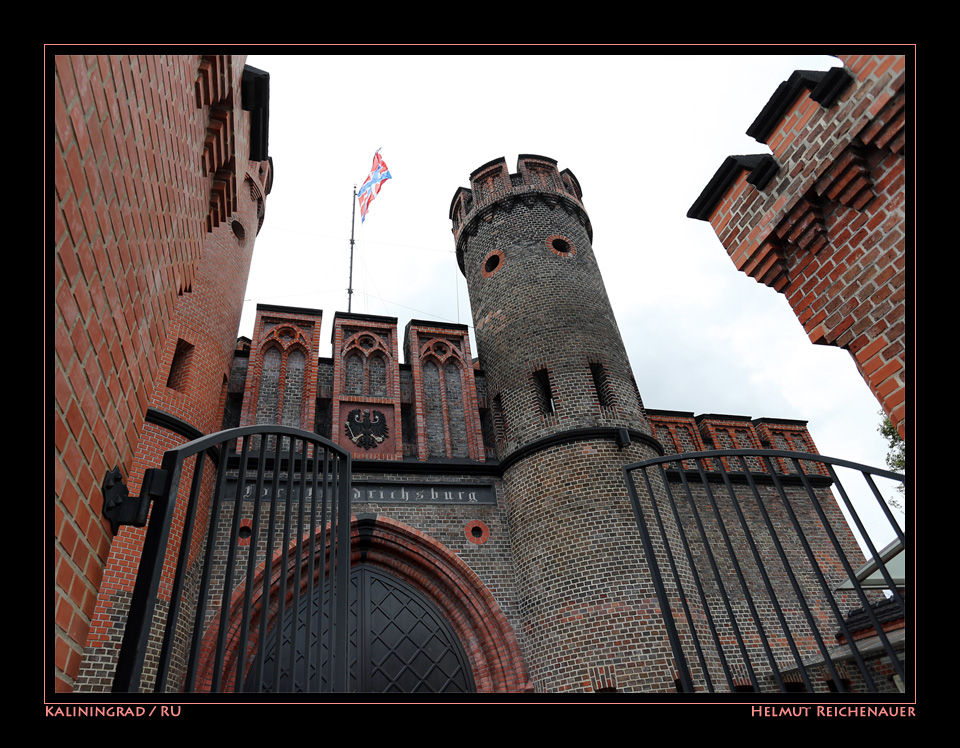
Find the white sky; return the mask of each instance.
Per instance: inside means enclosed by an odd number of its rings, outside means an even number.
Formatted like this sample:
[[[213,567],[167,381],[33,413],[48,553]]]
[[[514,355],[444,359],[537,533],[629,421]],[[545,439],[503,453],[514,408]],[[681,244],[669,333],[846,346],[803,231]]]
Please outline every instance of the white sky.
[[[475,168],[502,156],[514,173],[518,153],[546,155],[577,175],[594,231],[593,247],[647,408],[806,420],[820,453],[884,468],[886,444],[876,431],[880,408],[845,350],[811,344],[783,296],[737,271],[708,223],[686,218],[686,212],[728,155],[770,152],[744,133],[778,86],[796,69],[825,70],[841,62],[828,56],[650,55],[272,56],[252,54],[246,63],[270,73],[270,150],[276,173],[255,252],[239,334],[251,336],[257,303],[311,307],[324,310],[320,356],[329,356],[333,313],[347,309],[352,190],[364,180],[378,147],[393,176],[374,202],[365,223],[356,217],[353,312],[397,316],[400,331],[411,317],[472,324],[465,282],[457,267],[448,212],[453,195]]]

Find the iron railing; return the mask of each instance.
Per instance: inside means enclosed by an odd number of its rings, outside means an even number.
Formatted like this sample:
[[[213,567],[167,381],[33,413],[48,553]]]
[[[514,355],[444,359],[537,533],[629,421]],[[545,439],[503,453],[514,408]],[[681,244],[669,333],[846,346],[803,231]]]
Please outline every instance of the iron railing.
[[[347,621],[350,539],[350,453],[318,435],[283,426],[251,426],[219,432],[166,451],[162,464],[164,491],[154,499],[114,680],[113,691],[198,692],[240,691],[347,691]],[[270,632],[290,626],[290,618],[302,615],[309,619],[292,625],[294,630],[305,626],[315,634],[305,639],[305,645],[285,648],[298,663],[271,663],[271,683],[256,680],[269,653],[264,645]],[[320,598],[320,615],[314,616],[314,606],[298,604],[303,595]],[[312,664],[304,668],[300,657]]]
[[[906,617],[904,578],[894,568],[905,556],[904,532],[877,486],[878,477],[902,486],[902,475],[820,455],[772,450],[720,450],[667,456],[626,466],[626,482],[675,663],[677,690],[685,692],[786,691],[892,691],[904,689],[903,639]],[[845,486],[839,476],[849,470],[863,478]]]

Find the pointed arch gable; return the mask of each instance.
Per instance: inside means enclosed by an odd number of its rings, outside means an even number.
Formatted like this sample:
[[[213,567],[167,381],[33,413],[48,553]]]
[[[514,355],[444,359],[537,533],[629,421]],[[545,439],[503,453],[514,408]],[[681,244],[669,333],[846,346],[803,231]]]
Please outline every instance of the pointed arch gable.
[[[343,372],[342,393],[353,396],[380,397],[391,397],[397,387],[393,370],[393,356],[385,339],[368,329],[351,334],[344,342],[340,354]]]
[[[349,335],[344,341],[341,349],[344,356],[353,349],[360,351],[365,357],[376,351],[380,351],[386,356],[388,360],[392,360],[391,350],[386,339],[377,333],[368,329],[364,329]],[[361,341],[365,338],[369,338],[372,344],[368,346],[363,346]]]
[[[465,365],[464,354],[454,342],[446,338],[438,337],[434,337],[420,342],[420,356],[421,360],[425,360],[430,357],[435,358],[439,365],[451,358],[455,358],[461,365]]]

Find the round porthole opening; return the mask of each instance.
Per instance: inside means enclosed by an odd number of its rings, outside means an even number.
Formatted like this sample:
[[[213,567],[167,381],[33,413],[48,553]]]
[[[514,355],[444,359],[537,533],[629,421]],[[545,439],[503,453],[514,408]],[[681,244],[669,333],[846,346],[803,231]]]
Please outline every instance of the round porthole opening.
[[[247,520],[243,520],[241,526],[239,527],[237,537],[238,545],[243,546],[249,545],[253,535],[251,523]]]
[[[485,277],[490,277],[500,269],[504,264],[505,258],[502,250],[497,249],[490,252],[484,260],[482,267],[482,275]]]
[[[467,540],[471,543],[477,545],[483,545],[490,538],[490,531],[487,525],[483,522],[479,520],[473,520],[466,525],[464,534]]]

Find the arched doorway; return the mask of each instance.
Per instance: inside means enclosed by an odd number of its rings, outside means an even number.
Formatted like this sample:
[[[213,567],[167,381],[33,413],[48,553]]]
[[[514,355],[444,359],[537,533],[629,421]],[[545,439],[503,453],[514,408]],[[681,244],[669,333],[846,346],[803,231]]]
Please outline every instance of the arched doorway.
[[[352,693],[467,693],[475,691],[471,668],[459,639],[435,604],[411,586],[394,576],[369,564],[362,563],[351,569],[349,629],[350,689]],[[289,617],[281,629],[275,626],[265,641],[266,654],[261,672],[249,672],[244,690],[250,692],[309,692],[325,672],[326,652],[323,633],[318,639],[315,627],[311,630],[305,623],[322,614],[319,592],[311,597],[301,596],[299,615]]]
[[[372,653],[358,658],[354,673],[367,672],[352,688],[380,688],[396,693],[409,689],[439,692],[516,693],[533,691],[526,665],[511,626],[488,587],[457,554],[428,535],[386,516],[360,513],[351,522],[352,603],[372,604],[376,611],[353,617],[360,629],[371,629],[351,645],[352,650]],[[305,615],[297,617],[313,624],[296,625],[299,644],[294,640],[293,627],[277,619],[276,602],[263,609],[264,591],[269,589],[269,600],[275,601],[282,581],[277,561],[270,581],[260,574],[253,585],[251,615],[244,626],[244,588],[234,590],[223,658],[223,672],[218,689],[211,686],[218,627],[216,622],[205,632],[198,691],[260,691],[268,673],[267,654],[273,659],[269,692],[277,689],[277,675],[304,679],[303,692],[317,692],[316,672],[322,675],[326,644],[313,633],[308,640],[305,632],[318,623],[307,585],[310,556],[323,546],[323,532],[318,531],[315,543],[304,543],[298,561],[287,566],[285,589],[292,590],[294,577],[302,581],[297,604]],[[257,672],[259,645],[257,633],[263,616],[267,616],[263,667]],[[417,662],[407,671],[399,662]]]

